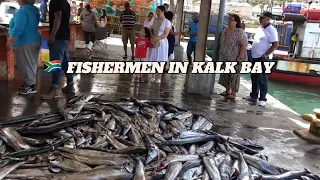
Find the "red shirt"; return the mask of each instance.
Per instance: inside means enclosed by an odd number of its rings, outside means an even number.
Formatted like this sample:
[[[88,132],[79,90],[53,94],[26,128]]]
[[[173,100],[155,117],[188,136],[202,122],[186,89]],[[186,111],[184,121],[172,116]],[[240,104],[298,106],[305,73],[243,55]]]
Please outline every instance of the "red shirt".
[[[150,40],[146,38],[142,38],[138,37],[140,38],[136,38],[135,42],[136,46],[135,57],[138,58],[146,58],[147,50],[148,47],[152,47],[152,44]]]

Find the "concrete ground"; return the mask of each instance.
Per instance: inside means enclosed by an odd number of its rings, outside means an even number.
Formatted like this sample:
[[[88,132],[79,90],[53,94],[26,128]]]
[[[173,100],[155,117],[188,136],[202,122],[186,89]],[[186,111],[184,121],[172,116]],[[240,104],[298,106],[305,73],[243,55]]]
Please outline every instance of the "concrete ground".
[[[213,121],[215,125],[214,130],[220,133],[227,135],[248,138],[262,142],[265,146],[265,150],[262,153],[268,156],[270,161],[277,166],[289,169],[300,170],[306,168],[317,174],[320,174],[320,146],[310,144],[300,139],[293,134],[291,130],[309,126],[301,121],[299,115],[294,112],[270,96],[268,98],[268,105],[263,108],[241,99],[250,92],[250,83],[241,79],[241,84],[240,91],[235,101],[228,100],[214,93],[211,97],[204,97],[197,95],[186,94],[184,90],[185,74],[175,75],[165,74],[161,85],[151,84],[133,84],[133,74],[77,74],[74,76],[76,93],[85,92],[104,93],[107,100],[117,100],[122,97],[133,97],[141,99],[156,99],[170,102],[182,107],[196,112],[203,113],[210,117]],[[66,98],[62,98],[58,100],[42,101],[39,96],[44,93],[49,89],[51,80],[49,73],[39,72],[37,88],[39,93],[35,95],[23,96],[17,94],[17,86],[24,82],[21,76],[17,71],[15,80],[9,82],[3,81],[0,82],[0,97],[1,101],[0,116],[1,120],[6,120],[11,117],[43,113],[56,110],[58,106],[62,106],[66,103]],[[108,49],[103,51],[97,47],[95,52],[91,58],[92,61],[105,60],[122,60],[123,50],[120,39],[112,37],[107,39]],[[73,55],[75,61],[90,60],[82,50],[80,50]],[[215,91],[219,93],[225,90],[219,85],[215,84]],[[187,45],[182,43],[184,47]]]

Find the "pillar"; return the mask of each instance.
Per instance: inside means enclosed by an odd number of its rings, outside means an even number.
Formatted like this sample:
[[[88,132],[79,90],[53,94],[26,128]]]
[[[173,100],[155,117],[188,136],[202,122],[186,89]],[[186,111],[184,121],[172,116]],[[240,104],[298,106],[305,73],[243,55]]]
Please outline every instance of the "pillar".
[[[206,53],[206,48],[208,31],[211,11],[211,6],[212,0],[202,0],[201,3],[200,8],[200,12],[198,30],[197,39],[196,50],[196,54],[194,62],[196,63],[205,61]],[[214,74],[193,74],[190,72],[188,72],[185,87],[186,93],[198,94],[205,95],[209,95],[213,92],[214,82],[215,77]]]
[[[184,4],[184,0],[177,0],[177,14],[176,23],[175,30],[176,32],[180,32],[183,31],[183,18],[184,14],[183,12]],[[180,43],[180,36],[174,36],[176,37],[175,42],[176,45],[179,45]],[[171,5],[171,0],[170,3]]]
[[[175,11],[175,7],[174,0],[170,0],[169,9],[171,12],[174,12],[174,15],[175,13],[174,10]]]
[[[218,17],[216,31],[215,36],[215,40],[213,46],[213,50],[212,59],[213,61],[217,61],[218,54],[219,44],[220,37],[223,26],[224,19],[224,15],[226,0],[220,0],[219,12]]]

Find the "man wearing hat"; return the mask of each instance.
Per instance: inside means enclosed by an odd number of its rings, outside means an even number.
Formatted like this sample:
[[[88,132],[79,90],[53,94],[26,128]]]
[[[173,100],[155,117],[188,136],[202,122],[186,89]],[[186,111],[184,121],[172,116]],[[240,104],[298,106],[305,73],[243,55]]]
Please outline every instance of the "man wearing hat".
[[[261,63],[268,61],[272,58],[272,54],[278,46],[278,33],[276,29],[272,26],[270,22],[274,15],[270,12],[266,11],[261,14],[259,19],[261,26],[258,30],[254,36],[254,38],[251,50],[252,57],[254,62],[263,62]],[[252,87],[252,91],[249,96],[243,98],[247,100],[252,100],[256,101],[259,100],[258,105],[261,106],[265,106],[267,100],[266,97],[268,89],[268,79],[267,74],[264,73],[260,74],[251,74]],[[259,91],[260,91],[260,96],[258,100]],[[266,69],[263,65],[263,71]]]

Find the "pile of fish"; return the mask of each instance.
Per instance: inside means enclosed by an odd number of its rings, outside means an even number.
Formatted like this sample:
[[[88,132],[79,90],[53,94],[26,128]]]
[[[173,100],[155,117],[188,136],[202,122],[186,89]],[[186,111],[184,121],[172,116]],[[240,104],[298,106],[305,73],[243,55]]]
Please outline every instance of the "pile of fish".
[[[320,178],[307,170],[297,171],[291,171],[280,168],[269,163],[266,156],[260,155],[259,150],[263,149],[262,145],[252,140],[225,136],[212,131],[214,122],[202,115],[196,114],[166,102],[154,101],[142,101],[131,98],[124,98],[117,102],[104,101],[100,95],[82,94],[70,100],[65,107],[61,108],[55,113],[49,113],[25,117],[19,117],[1,123],[0,136],[0,179],[30,179],[45,180],[49,179],[66,180],[96,180],[100,179],[129,180],[161,179],[170,180],[180,179],[187,180],[199,179],[226,180],[232,179],[247,180],[257,180],[264,179],[269,180],[300,179],[307,180]]]

